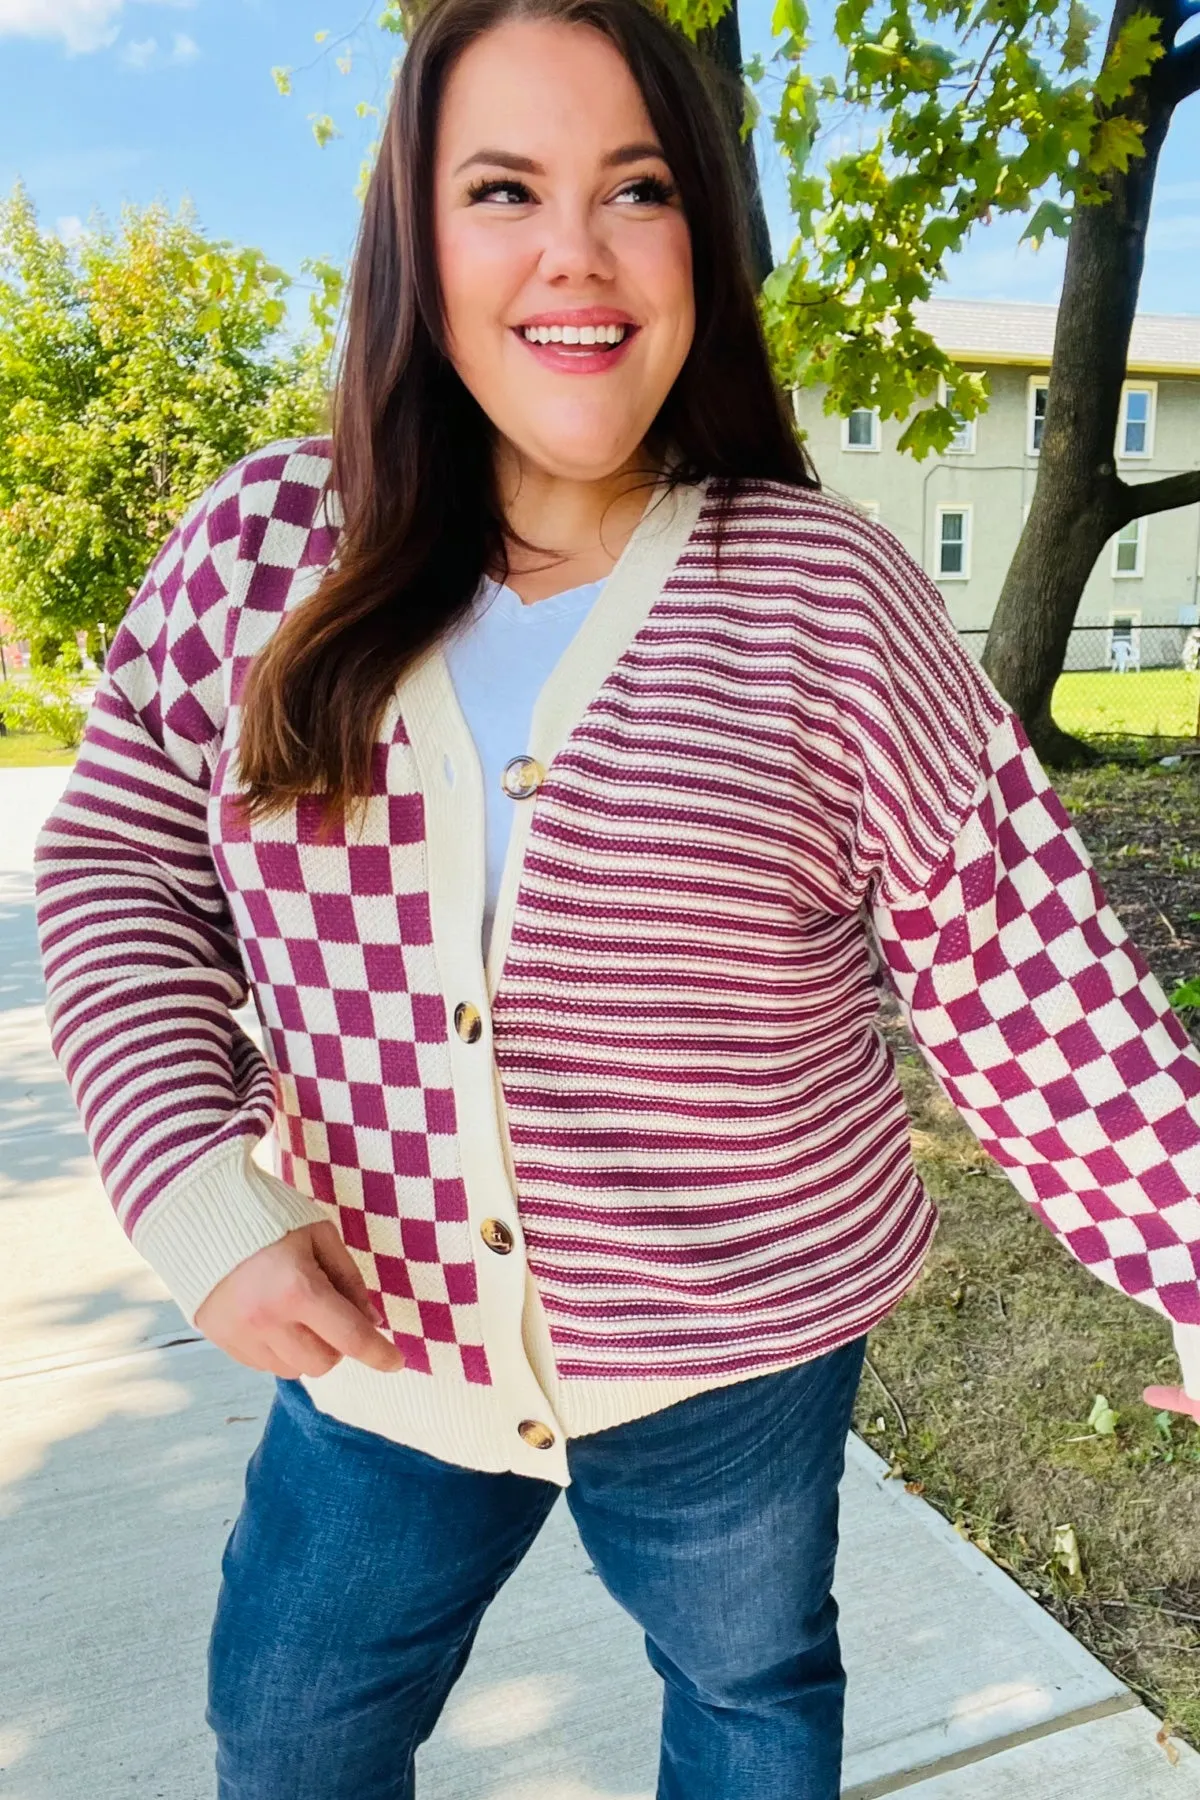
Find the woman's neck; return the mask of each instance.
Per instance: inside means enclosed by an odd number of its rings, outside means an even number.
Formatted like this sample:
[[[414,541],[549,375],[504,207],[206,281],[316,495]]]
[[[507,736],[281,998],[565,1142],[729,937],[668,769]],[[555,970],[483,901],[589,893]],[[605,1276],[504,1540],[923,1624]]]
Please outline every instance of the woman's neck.
[[[657,472],[656,466],[641,455],[600,483],[571,481],[526,467],[519,472],[501,469],[500,488],[505,517],[511,532],[543,547],[550,555],[538,557],[508,541],[509,569],[504,581],[527,604],[608,576],[645,511]]]

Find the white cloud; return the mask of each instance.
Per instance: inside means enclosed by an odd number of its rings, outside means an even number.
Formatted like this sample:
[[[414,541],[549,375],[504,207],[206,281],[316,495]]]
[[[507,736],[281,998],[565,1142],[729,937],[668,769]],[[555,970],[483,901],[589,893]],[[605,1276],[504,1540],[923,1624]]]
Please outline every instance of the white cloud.
[[[46,38],[60,41],[71,54],[82,54],[97,51],[114,43],[119,33],[119,21],[127,0],[0,0],[0,36]],[[138,3],[165,6],[175,9],[189,9],[195,0],[138,0]]]
[[[143,40],[132,40],[125,43],[120,54],[120,59],[125,66],[138,70],[144,70],[152,64],[158,53],[157,38],[151,37]]]
[[[65,215],[56,220],[55,230],[58,236],[63,243],[69,246],[78,242],[82,236],[84,231],[83,220],[77,215]]]
[[[157,38],[152,37],[142,40],[130,40],[123,45],[120,54],[120,60],[127,67],[140,72],[153,68],[190,62],[200,54],[199,47],[195,40],[183,33],[174,33],[170,51],[160,48]]]
[[[69,51],[79,53],[97,50],[111,43],[117,35],[116,18],[122,8],[123,0],[0,0],[0,36],[48,37],[61,39]]]

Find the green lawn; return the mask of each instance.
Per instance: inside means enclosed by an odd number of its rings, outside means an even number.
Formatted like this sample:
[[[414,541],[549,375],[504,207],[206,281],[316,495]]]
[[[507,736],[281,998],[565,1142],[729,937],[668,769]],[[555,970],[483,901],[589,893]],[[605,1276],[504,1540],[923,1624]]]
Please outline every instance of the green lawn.
[[[1052,705],[1054,720],[1064,730],[1079,736],[1101,735],[1182,738],[1195,736],[1200,698],[1200,673],[1177,669],[1158,669],[1120,675],[1110,671],[1072,673],[1061,676],[1055,690]]]
[[[47,734],[11,733],[0,737],[0,769],[23,767],[58,766],[68,765],[75,760],[75,751],[65,749]]]

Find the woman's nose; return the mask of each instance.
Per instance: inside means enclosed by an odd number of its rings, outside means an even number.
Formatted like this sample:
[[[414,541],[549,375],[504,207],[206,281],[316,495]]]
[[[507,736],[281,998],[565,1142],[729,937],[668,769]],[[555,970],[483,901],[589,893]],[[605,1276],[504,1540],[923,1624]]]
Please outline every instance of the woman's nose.
[[[544,280],[569,278],[576,281],[591,276],[604,276],[612,273],[616,260],[603,217],[590,207],[575,207],[546,212],[539,272]]]

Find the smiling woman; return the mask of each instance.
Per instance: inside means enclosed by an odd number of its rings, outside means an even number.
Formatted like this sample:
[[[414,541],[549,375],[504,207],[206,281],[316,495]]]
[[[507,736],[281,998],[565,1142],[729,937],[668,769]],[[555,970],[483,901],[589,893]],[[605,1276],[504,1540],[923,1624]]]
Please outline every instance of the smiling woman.
[[[936,1216],[912,1162],[903,1097],[876,1017],[883,965],[942,1087],[1050,1231],[1103,1281],[1173,1319],[1183,1355],[1200,1339],[1200,1058],[1117,920],[1019,724],[959,643],[938,592],[889,534],[817,487],[769,365],[751,278],[733,149],[693,49],[643,0],[434,0],[411,35],[361,225],[331,440],[286,441],[242,460],[199,500],[159,552],[113,644],[75,773],[37,848],[39,910],[54,1036],[123,1225],[209,1339],[280,1382],[226,1554],[209,1670],[221,1800],[412,1800],[416,1749],[432,1730],[487,1607],[564,1489],[597,1574],[639,1623],[665,1687],[658,1800],[837,1800],[845,1687],[833,1596],[838,1484],[865,1339],[918,1277]],[[251,992],[264,1026],[262,1053],[235,1023]],[[272,1132],[272,1171],[250,1154]]]
[[[609,572],[643,512],[649,490],[671,460],[668,487],[762,475],[804,485],[814,479],[771,369],[749,269],[748,233],[736,163],[710,85],[715,78],[684,39],[634,0],[515,5],[515,0],[459,0],[432,8],[406,52],[366,203],[350,286],[349,323],[333,439],[333,483],[345,516],[337,568],[327,572],[316,600],[281,629],[256,664],[247,695],[241,761],[252,803],[263,811],[316,787],[337,803],[363,789],[374,728],[402,671],[468,611],[483,569],[532,599]],[[580,354],[526,342],[522,326],[594,323],[597,318],[630,326],[618,350]]]

